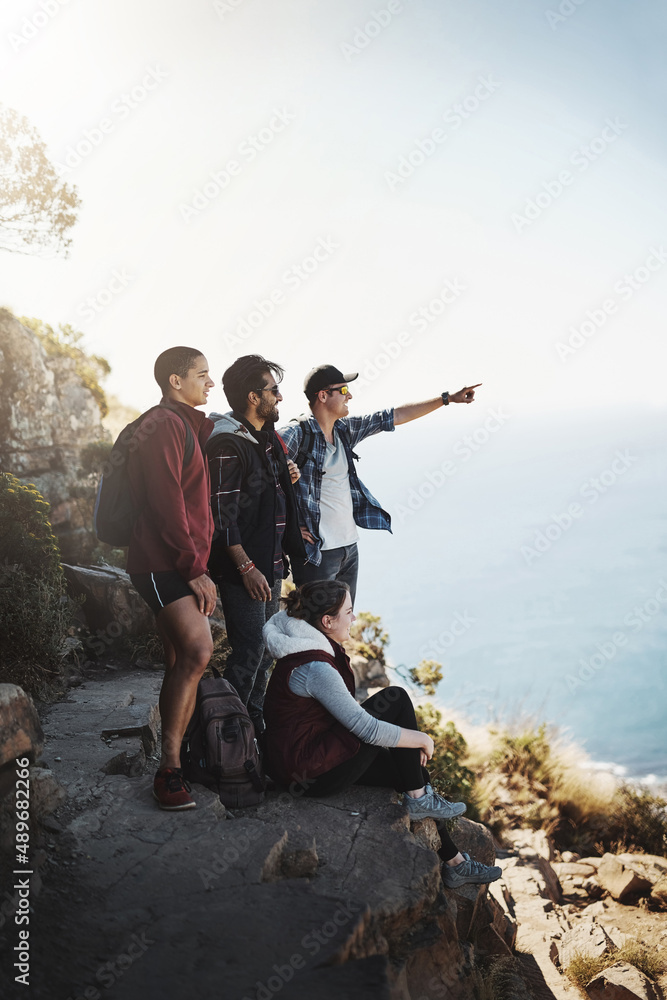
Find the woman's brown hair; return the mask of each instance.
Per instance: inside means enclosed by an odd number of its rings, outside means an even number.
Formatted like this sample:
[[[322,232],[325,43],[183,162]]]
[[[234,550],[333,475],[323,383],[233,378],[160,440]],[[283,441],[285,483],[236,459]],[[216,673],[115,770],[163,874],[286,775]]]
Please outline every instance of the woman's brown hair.
[[[321,631],[321,620],[324,615],[336,616],[342,607],[346,597],[350,591],[347,584],[334,580],[323,580],[304,584],[292,591],[283,599],[288,616],[303,620]]]

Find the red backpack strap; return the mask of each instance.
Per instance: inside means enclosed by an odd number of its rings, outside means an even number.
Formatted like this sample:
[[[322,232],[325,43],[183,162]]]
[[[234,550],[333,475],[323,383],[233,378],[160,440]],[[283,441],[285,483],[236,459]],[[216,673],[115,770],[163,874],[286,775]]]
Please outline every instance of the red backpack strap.
[[[280,434],[276,431],[274,431],[274,432],[282,447],[283,451],[286,456],[288,456],[288,449],[283,439]]]

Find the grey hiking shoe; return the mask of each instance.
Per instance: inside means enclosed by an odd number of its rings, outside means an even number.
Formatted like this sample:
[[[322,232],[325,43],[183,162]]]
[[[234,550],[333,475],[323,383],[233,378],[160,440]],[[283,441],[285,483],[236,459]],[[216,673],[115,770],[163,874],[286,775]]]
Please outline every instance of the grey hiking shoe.
[[[427,784],[425,788],[425,794],[420,798],[416,799],[406,795],[404,799],[409,816],[411,820],[419,820],[427,818],[432,818],[438,820],[448,820],[459,816],[466,812],[466,804],[461,802],[455,803],[450,802],[434,791],[431,785]]]
[[[494,881],[501,877],[502,869],[497,866],[487,866],[477,861],[471,859],[467,853],[462,852],[465,860],[456,866],[449,866],[443,863],[441,869],[442,881],[446,887],[455,888],[467,883],[478,884],[486,884]]]

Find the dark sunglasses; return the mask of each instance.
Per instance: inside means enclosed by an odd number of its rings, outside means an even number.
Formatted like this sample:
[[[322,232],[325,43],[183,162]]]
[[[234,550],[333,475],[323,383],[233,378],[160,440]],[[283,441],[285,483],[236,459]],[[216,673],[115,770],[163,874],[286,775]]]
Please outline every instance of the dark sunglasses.
[[[280,388],[277,384],[271,387],[263,387],[254,390],[257,394],[261,395],[264,391],[268,391],[272,393],[276,398],[280,393]]]

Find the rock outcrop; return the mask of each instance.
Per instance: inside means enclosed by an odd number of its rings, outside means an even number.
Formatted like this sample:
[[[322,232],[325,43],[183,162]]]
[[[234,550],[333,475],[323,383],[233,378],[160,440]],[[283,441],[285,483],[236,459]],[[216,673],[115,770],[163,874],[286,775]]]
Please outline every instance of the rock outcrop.
[[[659,1000],[660,994],[646,976],[633,966],[623,962],[618,962],[596,975],[586,987],[586,991],[591,1000]]]
[[[359,652],[351,652],[350,660],[355,679],[357,701],[361,702],[381,688],[390,686],[391,682],[386,672],[383,661],[366,656]]]
[[[455,892],[444,890],[440,876],[438,830],[430,819],[411,826],[406,810],[392,790],[357,787],[319,801],[285,791],[270,792],[261,807],[229,812],[212,792],[195,785],[196,811],[178,814],[157,810],[151,795],[152,775],[108,766],[120,757],[152,752],[151,740],[161,675],[140,671],[84,683],[47,711],[44,758],[67,790],[67,800],[49,821],[50,849],[38,876],[44,887],[30,927],[36,955],[31,972],[31,996],[80,995],[100,984],[99,974],[128,951],[128,941],[147,941],[147,947],[104,992],[109,999],[138,1000],[156,994],[249,997],[267,996],[359,999],[435,997],[473,1000],[472,971],[474,957],[511,954],[517,924],[484,887],[468,886]],[[459,846],[492,863],[495,853],[490,833],[479,824],[461,820],[453,834]]]
[[[517,948],[533,957],[545,982],[555,997],[577,996],[577,992],[564,974],[570,965],[580,957],[602,961],[610,967],[590,981],[586,988],[591,998],[656,998],[662,996],[658,988],[631,966],[624,964],[622,970],[616,955],[625,944],[639,943],[651,954],[662,954],[667,941],[660,887],[667,864],[667,858],[634,853],[582,858],[566,851],[559,861],[553,860],[553,847],[544,833],[517,829],[510,832],[506,839],[512,842],[511,856],[504,861],[502,879],[489,888],[496,900],[504,900],[518,923]]]
[[[51,505],[51,522],[65,560],[75,562],[88,560],[96,543],[92,530],[92,498],[87,495],[80,470],[82,448],[94,442],[108,439],[108,432],[103,428],[98,404],[75,370],[75,362],[67,357],[49,355],[37,337],[6,310],[0,310],[0,469],[34,484]]]
[[[16,758],[29,757],[32,761],[41,752],[44,737],[41,726],[32,698],[15,684],[0,684],[0,769]]]
[[[133,587],[128,574],[119,568],[111,566],[85,566],[62,564],[71,596],[83,598],[82,612],[88,629],[92,636],[90,642],[94,651],[97,644],[100,652],[121,636],[146,634],[155,630],[155,618],[149,607]]]

